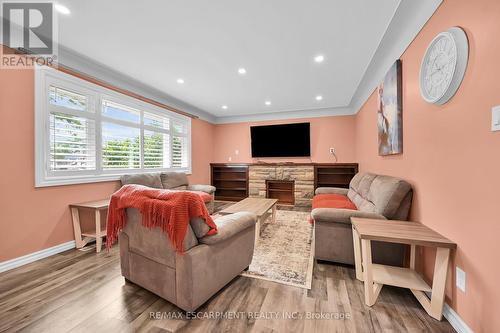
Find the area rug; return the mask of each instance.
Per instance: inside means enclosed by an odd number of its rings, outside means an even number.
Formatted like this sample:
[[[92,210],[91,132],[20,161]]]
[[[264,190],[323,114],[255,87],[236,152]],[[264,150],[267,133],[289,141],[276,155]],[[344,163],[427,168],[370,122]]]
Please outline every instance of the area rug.
[[[276,223],[271,223],[270,217],[261,227],[261,232],[259,241],[254,251],[253,259],[248,271],[243,272],[242,275],[254,278],[262,279],[299,287],[307,289],[311,288],[313,264],[313,227],[308,221],[310,213],[295,211],[277,210],[276,215]]]

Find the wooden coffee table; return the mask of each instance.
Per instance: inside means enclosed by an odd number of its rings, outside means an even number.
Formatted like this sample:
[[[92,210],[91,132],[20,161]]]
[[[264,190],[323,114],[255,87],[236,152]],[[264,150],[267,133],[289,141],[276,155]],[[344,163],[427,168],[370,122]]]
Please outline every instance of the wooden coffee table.
[[[375,303],[383,284],[400,287],[409,288],[428,314],[437,320],[441,320],[445,294],[445,288],[449,259],[451,250],[456,249],[456,244],[423,224],[415,222],[358,218],[351,217],[353,236],[356,274],[356,278],[364,282],[365,304],[371,306]],[[379,241],[403,244],[407,244],[411,246],[409,267],[405,268],[376,264],[372,263],[371,241]],[[416,246],[436,247],[436,257],[432,284],[430,287],[415,269],[416,255]],[[427,297],[426,292],[431,292],[431,298]]]
[[[276,213],[276,205],[278,201],[277,199],[257,198],[246,198],[241,201],[219,212],[221,214],[231,214],[244,211],[253,213],[253,214],[257,215],[256,231],[255,236],[255,245],[257,245],[260,234],[260,228],[262,223],[270,216],[272,217],[272,222],[275,223]]]

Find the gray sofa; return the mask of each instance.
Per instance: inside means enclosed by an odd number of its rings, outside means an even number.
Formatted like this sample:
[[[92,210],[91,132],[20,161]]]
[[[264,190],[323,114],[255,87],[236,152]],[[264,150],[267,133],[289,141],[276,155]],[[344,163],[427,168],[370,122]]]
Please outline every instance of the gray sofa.
[[[251,264],[254,248],[256,215],[246,212],[242,212],[220,217],[214,220],[218,227],[218,234],[210,236],[202,236],[199,232],[204,223],[196,219],[192,219],[184,242],[184,253],[180,254],[173,248],[167,236],[162,232],[161,228],[149,229],[141,225],[141,213],[136,209],[130,207],[127,211],[127,222],[126,226],[119,236],[119,243],[122,275],[128,280],[158,295],[186,311],[194,311]]]
[[[359,173],[351,180],[349,189],[326,187],[316,189],[315,194],[338,194],[346,196],[355,204],[358,210],[330,208],[314,208],[311,214],[314,221],[315,235],[315,259],[325,260],[354,265],[354,256],[351,217],[360,217],[380,219],[407,220],[412,200],[412,186],[407,182],[398,178],[368,173]],[[402,266],[405,254],[405,246],[398,244],[373,242],[373,261],[382,264]]]
[[[176,190],[197,191],[204,192],[210,194],[212,198],[212,200],[206,202],[207,209],[211,215],[214,211],[214,195],[216,188],[210,185],[190,185],[186,174],[178,172],[164,172],[160,173],[132,174],[122,176],[121,181],[122,185],[129,184],[137,184],[151,187]]]

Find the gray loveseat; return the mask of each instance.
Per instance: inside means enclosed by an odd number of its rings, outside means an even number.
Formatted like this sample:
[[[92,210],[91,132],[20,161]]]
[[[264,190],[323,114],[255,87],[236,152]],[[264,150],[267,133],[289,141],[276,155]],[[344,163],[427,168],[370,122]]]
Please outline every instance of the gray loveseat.
[[[214,195],[216,188],[210,185],[190,185],[186,174],[178,172],[164,172],[160,173],[131,174],[120,177],[122,185],[129,184],[137,184],[157,188],[188,191],[198,191],[210,194],[212,199],[206,202],[205,203],[210,214],[214,213]]]
[[[325,260],[348,264],[354,264],[354,256],[351,217],[360,217],[380,219],[407,220],[412,200],[412,188],[409,183],[401,179],[393,177],[368,173],[359,173],[351,180],[349,189],[327,187],[317,188],[314,194],[337,194],[347,196],[356,206],[358,210],[331,208],[314,208],[311,214],[314,221],[315,235],[315,259]],[[388,243],[373,242],[373,260],[377,263],[399,266],[403,264],[405,249],[404,245]]]

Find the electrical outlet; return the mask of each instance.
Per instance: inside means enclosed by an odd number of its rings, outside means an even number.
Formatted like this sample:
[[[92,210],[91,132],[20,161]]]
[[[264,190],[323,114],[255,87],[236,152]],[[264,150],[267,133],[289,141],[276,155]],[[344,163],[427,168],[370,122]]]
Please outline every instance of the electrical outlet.
[[[457,266],[456,269],[456,284],[457,288],[458,288],[465,293],[466,289],[466,273],[462,269]]]
[[[228,161],[231,162],[232,161],[232,157],[228,157]]]
[[[237,148],[235,151],[235,155],[239,155],[239,151]]]
[[[500,106],[496,106],[492,108],[492,116],[491,131],[500,131]]]
[[[332,147],[330,148],[329,149],[330,154],[335,154],[335,148]]]

